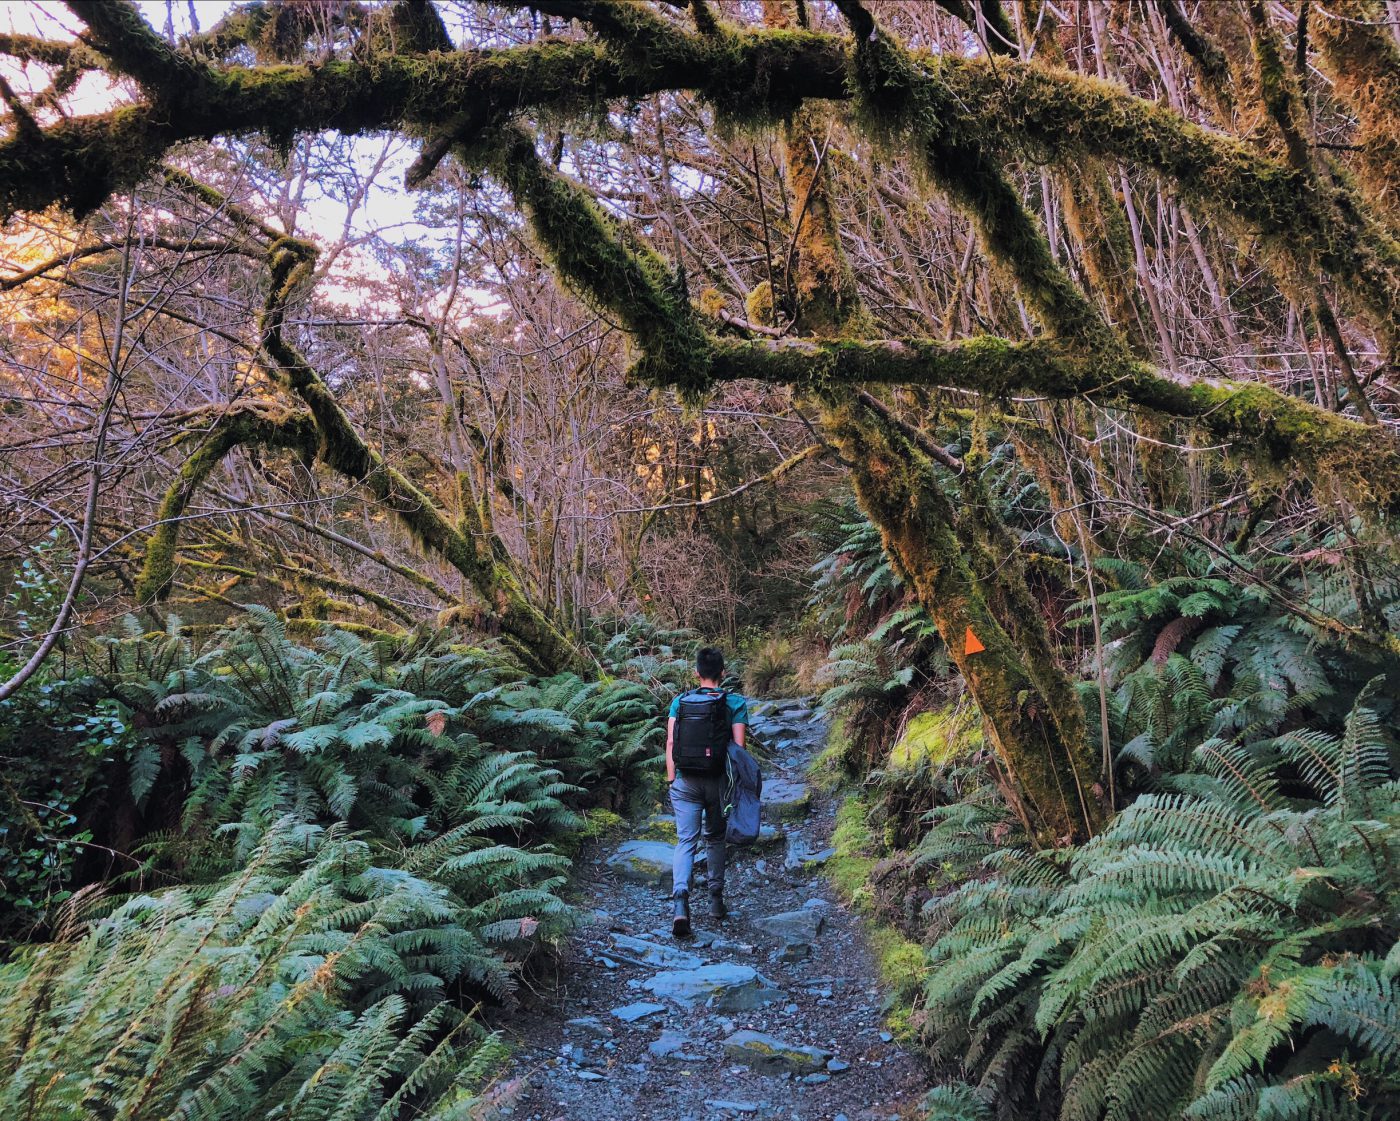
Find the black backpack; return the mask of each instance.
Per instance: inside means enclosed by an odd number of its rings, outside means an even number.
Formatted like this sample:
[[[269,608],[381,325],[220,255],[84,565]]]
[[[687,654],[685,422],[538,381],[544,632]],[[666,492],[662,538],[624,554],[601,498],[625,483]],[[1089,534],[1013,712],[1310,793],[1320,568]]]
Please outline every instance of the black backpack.
[[[672,749],[672,758],[677,770],[683,773],[698,775],[716,775],[724,773],[731,736],[731,724],[726,692],[695,691],[681,696]]]

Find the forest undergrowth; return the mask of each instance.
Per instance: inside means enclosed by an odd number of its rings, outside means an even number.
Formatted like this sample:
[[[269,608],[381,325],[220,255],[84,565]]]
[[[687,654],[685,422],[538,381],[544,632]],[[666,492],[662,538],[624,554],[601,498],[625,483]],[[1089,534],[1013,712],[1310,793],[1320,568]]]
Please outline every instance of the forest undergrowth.
[[[22,1120],[474,1118],[503,1048],[481,1010],[511,1001],[571,931],[570,876],[585,838],[658,807],[666,709],[700,640],[724,644],[751,694],[816,696],[834,734],[811,779],[845,795],[829,875],[871,926],[901,1039],[927,1058],[933,1121],[1393,1121],[1400,1116],[1400,202],[1400,0],[331,0],[188,5],[0,4],[0,1108]]]
[[[120,633],[77,645],[65,667],[0,704],[5,822],[0,849],[6,963],[0,969],[4,1034],[0,1099],[15,1115],[39,1119],[94,1117],[464,1117],[500,1059],[501,1047],[472,1017],[480,1003],[508,1000],[521,975],[571,927],[563,891],[578,840],[656,785],[661,706],[685,676],[694,637],[634,623],[596,644],[597,678],[528,676],[504,651],[454,645],[429,635],[393,650],[332,629],[313,642],[296,642],[273,612],[250,608],[241,622],[192,640],[173,617],[164,632],[145,632],[134,620]]]
[[[1045,846],[1026,830],[999,766],[931,628],[885,560],[870,525],[850,509],[817,573],[817,603],[839,639],[827,663],[825,699],[842,731],[818,771],[852,791],[836,837],[835,885],[865,913],[888,951],[891,984],[902,998],[893,1021],[927,1053],[934,1079],[928,1116],[943,1121],[1027,1118],[1390,1118],[1400,1113],[1400,759],[1394,734],[1396,668],[1387,658],[1350,652],[1278,605],[1279,586],[1242,586],[1198,553],[1170,557],[1170,577],[1154,579],[1145,566],[1102,560],[1098,605],[1107,651],[1102,685],[1120,809],[1102,832],[1079,846]],[[1326,563],[1286,576],[1285,589],[1315,606],[1346,601],[1345,577]],[[1377,608],[1393,628],[1400,597],[1387,579]],[[1094,728],[1100,684],[1086,677],[1081,693]],[[1069,619],[1087,626],[1090,606],[1082,602]]]
[[[295,640],[276,613],[252,607],[226,630],[126,628],[73,646],[52,671],[0,706],[7,821],[4,838],[3,1101],[26,1116],[323,1117],[466,1116],[503,1054],[473,1011],[504,999],[571,926],[563,893],[579,837],[655,800],[664,701],[685,683],[696,636],[634,621],[592,642],[596,675],[531,676],[502,647],[459,645],[428,633],[393,645],[326,628],[316,640]],[[837,731],[813,779],[849,788],[830,876],[868,920],[901,1038],[928,1056],[930,1118],[1387,1117],[1399,1104],[1400,790],[1387,659],[1327,640],[1269,590],[1228,579],[1199,554],[1172,556],[1167,579],[1143,565],[1100,561],[1105,673],[1080,685],[1087,715],[1104,702],[1119,810],[1104,830],[1080,846],[1046,846],[1031,829],[933,628],[853,505],[816,507],[813,536],[825,543],[803,632],[751,643],[750,688],[816,690]],[[1344,591],[1325,561],[1283,589],[1335,611]],[[1396,584],[1376,581],[1387,619],[1400,608]],[[1088,621],[1086,602],[1068,611],[1067,626]]]

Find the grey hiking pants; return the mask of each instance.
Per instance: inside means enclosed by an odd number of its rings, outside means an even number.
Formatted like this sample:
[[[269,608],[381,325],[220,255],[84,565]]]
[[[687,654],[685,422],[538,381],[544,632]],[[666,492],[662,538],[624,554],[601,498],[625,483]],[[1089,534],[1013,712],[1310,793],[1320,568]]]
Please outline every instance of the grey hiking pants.
[[[703,815],[708,887],[711,893],[722,893],[724,885],[726,856],[726,821],[724,811],[724,790],[726,782],[724,775],[704,776],[679,773],[670,788],[670,799],[675,818],[678,839],[673,860],[673,895],[689,894],[694,861],[699,848]]]

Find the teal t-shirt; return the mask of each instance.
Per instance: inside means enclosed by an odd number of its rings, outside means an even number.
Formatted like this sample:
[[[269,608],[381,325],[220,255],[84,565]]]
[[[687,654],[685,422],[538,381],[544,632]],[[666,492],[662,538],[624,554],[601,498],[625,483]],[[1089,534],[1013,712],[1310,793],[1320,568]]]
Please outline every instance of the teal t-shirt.
[[[730,724],[742,724],[747,727],[750,723],[746,700],[741,694],[731,692],[727,694],[726,701],[730,716]],[[679,717],[680,703],[680,695],[672,701],[668,715],[673,719]]]

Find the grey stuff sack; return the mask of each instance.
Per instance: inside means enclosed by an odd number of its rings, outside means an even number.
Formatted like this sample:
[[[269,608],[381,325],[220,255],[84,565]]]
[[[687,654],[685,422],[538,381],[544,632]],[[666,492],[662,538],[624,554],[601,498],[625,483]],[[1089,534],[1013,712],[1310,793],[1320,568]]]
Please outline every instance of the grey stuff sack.
[[[753,844],[758,838],[761,826],[761,807],[762,775],[758,763],[750,753],[732,741],[729,746],[726,773],[725,805],[727,813],[726,840],[731,845],[741,846]]]

